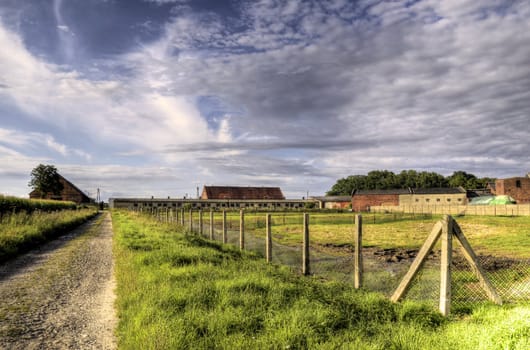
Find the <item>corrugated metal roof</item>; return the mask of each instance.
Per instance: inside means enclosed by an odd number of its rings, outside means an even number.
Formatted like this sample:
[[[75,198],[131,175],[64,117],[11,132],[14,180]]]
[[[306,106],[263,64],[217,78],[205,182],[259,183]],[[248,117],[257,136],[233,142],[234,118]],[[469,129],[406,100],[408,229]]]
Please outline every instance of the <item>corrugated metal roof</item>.
[[[415,194],[457,194],[466,193],[465,189],[461,188],[417,188],[413,189],[397,189],[375,190],[356,190],[354,194],[369,195],[392,195]]]
[[[410,194],[410,190],[408,189],[387,189],[383,190],[355,190],[354,195],[393,195],[406,194]]]
[[[416,194],[459,194],[466,193],[465,189],[458,187],[456,188],[422,188],[412,189],[413,193]]]
[[[328,202],[347,202],[351,201],[351,196],[315,196],[313,197],[308,198],[310,199],[314,199],[319,201]]]

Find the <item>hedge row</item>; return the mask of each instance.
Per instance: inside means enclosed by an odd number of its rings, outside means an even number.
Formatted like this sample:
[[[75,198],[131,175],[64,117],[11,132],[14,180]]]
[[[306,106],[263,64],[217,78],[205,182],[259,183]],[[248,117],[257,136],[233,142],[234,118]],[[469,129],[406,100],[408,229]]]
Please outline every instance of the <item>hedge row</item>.
[[[27,199],[9,196],[0,195],[0,213],[16,213],[24,211],[30,213],[36,210],[47,211],[52,211],[70,209],[76,209],[76,203],[67,201],[48,200],[38,199]]]

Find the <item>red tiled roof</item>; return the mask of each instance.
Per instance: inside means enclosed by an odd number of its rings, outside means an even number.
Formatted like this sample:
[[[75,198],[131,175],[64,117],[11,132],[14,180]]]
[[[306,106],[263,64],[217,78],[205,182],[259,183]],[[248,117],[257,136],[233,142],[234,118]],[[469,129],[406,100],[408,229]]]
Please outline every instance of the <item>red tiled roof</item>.
[[[285,198],[279,187],[247,187],[225,186],[204,186],[201,198],[204,199],[227,199],[250,200],[265,200],[269,199],[278,200],[284,200]]]

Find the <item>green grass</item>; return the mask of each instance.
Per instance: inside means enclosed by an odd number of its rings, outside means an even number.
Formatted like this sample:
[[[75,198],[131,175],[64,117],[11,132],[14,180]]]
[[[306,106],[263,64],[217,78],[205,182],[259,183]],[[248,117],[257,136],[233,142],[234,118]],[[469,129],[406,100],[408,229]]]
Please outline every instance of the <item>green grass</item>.
[[[113,217],[115,240],[119,348],[126,349],[391,349],[528,349],[529,306],[505,307],[487,306],[461,318],[445,319],[427,305],[410,302],[394,304],[378,294],[355,290],[349,285],[322,281],[309,277],[298,276],[285,267],[267,264],[252,254],[187,234],[183,228],[175,224],[167,225],[134,213],[115,211]]]
[[[530,217],[524,216],[517,217],[487,216],[454,217],[475,250],[479,254],[486,254],[525,259],[530,258]],[[419,248],[441,216],[426,216],[406,214],[363,214],[363,246],[368,247],[393,248]],[[310,238],[312,244],[334,244],[339,246],[353,243],[354,225],[354,213],[310,213]],[[273,239],[280,243],[288,245],[298,245],[302,240],[302,213],[272,213],[272,220],[273,224],[272,229]],[[245,231],[260,236],[265,236],[265,213],[245,213]],[[237,230],[239,223],[238,213],[230,213],[229,219]],[[216,226],[221,224],[216,221]]]
[[[35,210],[46,211],[50,211],[70,209],[75,209],[77,205],[73,202],[65,201],[50,200],[38,199],[28,199],[10,196],[0,195],[0,214],[8,213],[9,214],[23,211],[28,212],[32,212]]]
[[[23,212],[7,215],[3,215],[0,220],[0,261],[4,261],[18,255],[47,241],[57,237],[71,230],[85,221],[89,218],[95,216],[97,212],[95,209],[84,209],[80,210],[64,210],[57,212],[37,212],[29,213]]]

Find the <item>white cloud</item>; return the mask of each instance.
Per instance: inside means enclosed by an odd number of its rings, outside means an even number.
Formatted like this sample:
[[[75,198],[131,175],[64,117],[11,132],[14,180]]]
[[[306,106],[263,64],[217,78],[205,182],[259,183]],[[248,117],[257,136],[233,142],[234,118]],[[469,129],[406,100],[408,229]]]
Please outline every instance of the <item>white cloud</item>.
[[[74,154],[88,161],[93,157],[87,152],[77,149],[71,148],[64,144],[57,142],[52,135],[35,132],[26,132],[10,129],[0,128],[0,143],[19,150],[30,150],[34,149],[41,150],[43,146],[48,149],[53,151],[65,157]]]
[[[68,26],[64,25],[58,25],[57,27],[60,31],[67,32],[67,33],[71,31],[70,30]]]
[[[296,192],[311,183],[323,193],[327,182],[340,177],[383,167],[398,171],[404,168],[430,169],[446,173],[458,170],[474,171],[483,176],[524,174],[530,167],[528,152],[530,101],[530,4],[526,1],[443,1],[427,0],[410,3],[403,1],[291,1],[263,0],[238,3],[240,19],[226,18],[212,12],[177,11],[158,40],[142,44],[133,52],[110,58],[114,67],[124,68],[126,74],[111,71],[106,79],[92,80],[82,73],[48,63],[28,52],[19,36],[0,25],[0,101],[14,101],[21,111],[58,132],[44,145],[56,153],[89,159],[92,152],[56,135],[71,133],[79,140],[108,149],[108,162],[121,162],[123,158],[140,160],[190,172],[178,180],[188,184],[201,180],[239,183],[264,181],[288,186]],[[210,116],[197,105],[204,95],[221,101]],[[58,31],[66,32],[69,28],[60,11],[60,1],[55,1]],[[141,167],[154,178],[165,178],[166,170]],[[22,136],[11,135],[12,144],[25,141]],[[156,189],[154,182],[141,191],[147,193]],[[152,1],[161,4],[173,1]]]
[[[74,71],[63,71],[60,67],[45,63],[31,55],[26,49],[17,35],[0,26],[0,44],[4,49],[0,55],[0,74],[9,88],[3,90],[5,95],[12,99],[20,109],[33,118],[70,132],[76,130],[100,142],[111,144],[126,145],[130,148],[141,148],[153,151],[159,150],[169,143],[189,143],[206,139],[215,139],[215,134],[208,130],[208,126],[196,109],[195,105],[182,96],[173,96],[159,92],[153,86],[157,81],[147,76],[131,77],[132,81],[90,81]],[[48,146],[63,154],[67,153],[63,147],[49,140]]]

